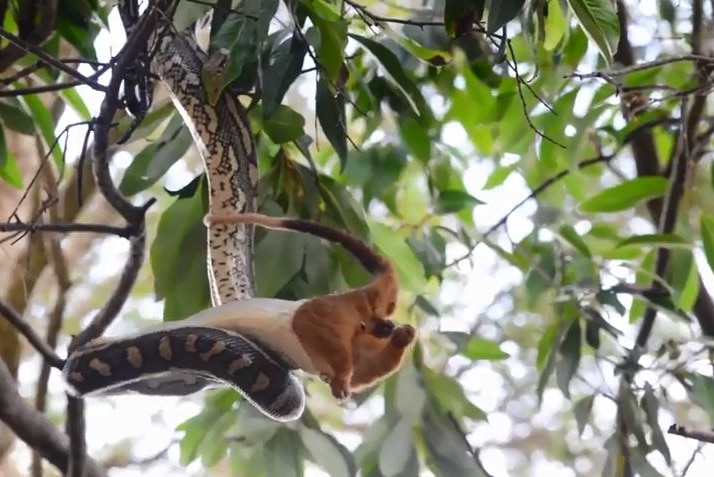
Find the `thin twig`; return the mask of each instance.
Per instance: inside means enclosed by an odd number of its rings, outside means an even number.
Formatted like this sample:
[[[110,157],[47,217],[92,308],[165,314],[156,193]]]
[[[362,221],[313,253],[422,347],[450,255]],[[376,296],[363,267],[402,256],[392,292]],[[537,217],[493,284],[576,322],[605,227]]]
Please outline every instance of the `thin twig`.
[[[641,63],[605,73],[599,71],[588,73],[574,73],[564,76],[567,78],[576,78],[580,79],[597,78],[602,79],[607,81],[613,77],[623,76],[631,73],[661,66],[672,63],[689,61],[704,64],[714,64],[714,57],[701,55],[691,54],[676,57],[666,58]]]
[[[350,6],[363,16],[371,20],[376,23],[381,22],[416,26],[422,29],[427,26],[442,27],[445,25],[443,21],[418,21],[410,19],[404,19],[380,16],[371,12],[365,7],[351,0],[345,0],[344,3]]]
[[[2,78],[0,78],[0,90],[4,86],[9,85],[43,68],[47,68],[53,66],[39,60],[34,63],[22,69],[13,75]],[[65,58],[63,59],[55,59],[55,61],[65,64],[88,64],[97,68],[105,68],[109,64],[93,60],[81,58]]]
[[[0,97],[17,97],[26,95],[50,92],[58,91],[71,88],[85,84],[84,82],[77,80],[68,82],[48,84],[30,87],[11,89],[0,90]]]
[[[0,315],[3,315],[7,321],[17,329],[27,340],[43,357],[51,366],[60,369],[64,366],[64,361],[55,352],[35,331],[20,315],[7,304],[0,300]]]
[[[513,63],[511,67],[514,71],[518,93],[522,105],[523,113],[530,128],[540,137],[564,149],[568,148],[561,143],[543,133],[533,124],[529,114],[527,105],[523,93],[522,83],[526,83],[519,74],[517,63],[518,64],[510,39],[507,42],[508,49],[513,59]],[[542,104],[547,104],[537,96],[536,97]]]
[[[36,232],[73,233],[91,233],[115,235],[127,239],[135,234],[135,227],[131,226],[119,227],[101,224],[87,223],[34,223],[14,222],[12,223],[0,223],[0,232],[15,232],[19,231]]]
[[[136,233],[137,234],[130,238],[130,250],[128,258],[118,284],[112,295],[100,311],[93,319],[88,326],[75,336],[69,347],[70,351],[80,346],[101,335],[112,322],[119,313],[131,290],[138,276],[140,268],[144,261],[146,234],[142,223]]]
[[[83,75],[63,62],[58,61],[53,57],[45,52],[39,47],[24,41],[17,36],[0,27],[0,36],[6,39],[19,48],[28,53],[35,55],[43,61],[64,72],[70,76],[98,91],[102,92],[106,92],[107,88],[99,83],[94,79],[96,75],[89,77]]]
[[[50,236],[44,241],[46,250],[45,254],[49,259],[57,284],[56,301],[50,313],[47,327],[45,340],[50,348],[55,349],[57,345],[58,337],[62,326],[66,304],[66,294],[72,285],[68,266],[58,238]],[[51,368],[47,362],[42,362],[35,397],[35,408],[39,412],[44,413],[46,409],[48,386]],[[59,197],[58,182],[55,171],[51,166],[44,169],[43,178],[44,185],[48,192],[55,197]],[[35,450],[32,460],[31,469],[33,477],[42,477],[43,472],[41,455]],[[56,223],[59,219],[60,212],[58,207],[53,207],[48,210],[51,223]],[[41,142],[38,137],[38,148],[42,148]]]
[[[65,127],[55,139],[51,145],[48,145],[48,151],[44,154],[39,166],[28,183],[22,195],[18,201],[15,207],[8,217],[12,217],[16,216],[19,209],[26,199],[35,182],[37,181],[41,174],[43,169],[49,160],[55,147],[56,147],[63,135],[67,134],[71,128],[82,125],[92,125],[93,119],[88,121],[82,121],[70,124]]]
[[[564,169],[545,180],[536,187],[525,197],[515,205],[482,235],[480,240],[475,243],[464,255],[447,264],[445,268],[449,268],[469,258],[473,252],[475,248],[499,228],[506,224],[511,215],[529,201],[536,198],[556,183],[566,177],[575,170],[581,170],[602,163],[609,163],[625,146],[631,142],[638,132],[647,129],[672,122],[671,118],[661,118],[647,121],[628,133],[616,151],[608,155],[603,155],[585,160],[581,161],[571,168]]]

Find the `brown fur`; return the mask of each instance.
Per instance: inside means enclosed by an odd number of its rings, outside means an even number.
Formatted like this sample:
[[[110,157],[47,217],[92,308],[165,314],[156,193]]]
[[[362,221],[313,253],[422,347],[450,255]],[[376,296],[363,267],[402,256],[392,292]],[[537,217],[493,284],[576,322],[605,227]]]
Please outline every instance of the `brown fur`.
[[[271,217],[254,213],[237,214],[207,215],[204,221],[206,225],[215,224],[250,223],[277,230],[293,230],[311,234],[340,244],[354,255],[373,276],[372,281],[365,286],[342,293],[315,297],[308,300],[297,309],[293,317],[293,329],[320,374],[329,381],[333,396],[339,399],[347,398],[351,393],[377,383],[397,370],[403,361],[406,350],[413,341],[416,333],[415,329],[409,325],[396,325],[388,318],[396,308],[398,289],[398,280],[390,262],[375,252],[361,240],[345,232],[311,221],[287,218]]]

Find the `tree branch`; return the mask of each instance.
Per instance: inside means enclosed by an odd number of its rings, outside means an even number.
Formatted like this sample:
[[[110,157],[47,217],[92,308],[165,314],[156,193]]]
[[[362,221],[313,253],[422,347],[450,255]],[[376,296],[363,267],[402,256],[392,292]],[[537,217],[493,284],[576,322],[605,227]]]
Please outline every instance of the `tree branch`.
[[[687,102],[684,98],[682,105],[682,132],[679,136],[672,159],[674,166],[669,182],[669,187],[663,205],[663,211],[658,229],[659,234],[669,234],[673,232],[676,225],[680,203],[684,193],[687,171],[687,165],[690,155],[687,127],[685,123],[687,116]],[[652,289],[660,291],[664,288],[662,282],[669,264],[670,252],[668,247],[658,247],[655,265],[654,278],[652,282]],[[644,313],[641,325],[636,338],[636,345],[641,348],[645,347],[651,333],[657,313],[656,307],[648,306]]]
[[[89,77],[83,75],[63,62],[57,60],[50,55],[44,52],[41,48],[29,43],[5,30],[0,27],[0,37],[3,37],[22,50],[37,57],[46,63],[49,64],[79,81],[83,84],[85,84],[98,91],[106,92],[106,87],[97,82],[96,75]]]
[[[16,384],[6,365],[0,359],[0,419],[21,439],[29,446],[37,451],[64,474],[68,470],[69,440],[45,416],[34,409],[17,393]],[[85,477],[106,477],[106,472],[92,459],[87,460]]]
[[[32,223],[16,222],[14,223],[0,223],[0,232],[43,232],[66,233],[91,233],[115,235],[124,238],[129,238],[136,233],[133,227],[129,226],[121,227],[111,226],[102,224],[84,223]]]
[[[714,443],[714,431],[705,431],[689,430],[682,426],[676,424],[672,424],[668,429],[668,433],[671,434],[697,440],[703,442]]]
[[[141,224],[141,228],[136,235],[130,239],[130,249],[129,256],[125,265],[118,283],[112,295],[102,309],[84,329],[74,337],[69,347],[70,352],[77,347],[82,345],[101,335],[108,327],[120,312],[123,305],[127,299],[135,282],[142,264],[144,260],[146,236],[143,224]]]
[[[536,198],[547,190],[556,183],[566,177],[575,170],[581,170],[602,163],[609,163],[628,144],[636,138],[641,131],[646,130],[648,131],[654,127],[676,121],[668,118],[649,120],[643,123],[626,135],[618,149],[610,154],[605,154],[579,162],[575,167],[564,169],[552,176],[546,179],[537,186],[525,197],[515,205],[484,233],[479,241],[473,245],[467,253],[446,265],[445,268],[449,268],[467,259],[472,254],[474,249],[484,240],[507,222],[511,215],[529,201]]]
[[[652,134],[650,130],[641,130],[633,137],[631,148],[637,172],[638,177],[662,175],[659,164],[659,158]],[[709,336],[714,336],[714,303],[702,281],[700,273],[699,278],[699,292],[694,307],[694,314],[704,335]],[[635,62],[631,44],[627,35],[628,25],[628,14],[626,6],[622,0],[618,0],[617,4],[620,29],[620,35],[617,52],[614,59],[627,67],[631,67]],[[663,204],[661,197],[648,201],[647,206],[652,222],[659,224],[661,219]],[[686,130],[692,131],[688,140],[693,140],[692,120],[700,109],[700,100],[698,96],[693,103],[689,114],[690,120],[687,124]],[[684,58],[690,58],[695,60],[713,62],[714,58],[703,57],[699,55],[689,55]],[[627,113],[628,107],[623,100],[622,108]]]
[[[55,352],[34,330],[28,323],[24,320],[7,304],[0,300],[0,314],[4,316],[6,320],[14,326],[43,357],[52,366],[59,369],[63,368],[64,362]]]
[[[135,60],[145,46],[151,33],[155,28],[157,19],[165,2],[154,2],[142,16],[136,28],[122,49],[117,55],[110,82],[105,91],[105,95],[95,123],[93,168],[98,188],[106,199],[133,229],[134,233],[130,240],[130,252],[118,284],[111,297],[89,325],[75,337],[69,347],[69,352],[103,333],[119,313],[129,294],[136,280],[145,255],[145,232],[144,219],[146,211],[156,200],[152,199],[142,206],[134,206],[120,193],[113,182],[110,171],[108,150],[110,129],[114,115],[120,106],[119,91],[127,69]],[[83,477],[86,452],[83,400],[68,395],[66,429],[70,439],[70,477]]]

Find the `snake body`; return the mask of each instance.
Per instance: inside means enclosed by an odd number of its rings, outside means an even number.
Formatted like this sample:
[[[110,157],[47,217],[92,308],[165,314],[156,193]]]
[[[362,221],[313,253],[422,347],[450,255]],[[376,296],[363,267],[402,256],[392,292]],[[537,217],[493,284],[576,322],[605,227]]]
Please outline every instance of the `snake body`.
[[[167,323],[133,336],[99,339],[77,349],[68,358],[62,373],[71,391],[78,395],[112,394],[131,391],[145,394],[178,395],[188,394],[214,384],[232,386],[268,417],[281,421],[297,419],[304,410],[305,396],[302,384],[289,370],[294,367],[281,356],[235,330],[227,329],[224,315],[218,321],[210,313],[197,325],[195,318]],[[176,32],[168,20],[163,19],[149,41],[152,53],[151,70],[166,86],[177,110],[190,130],[204,163],[209,185],[209,207],[212,213],[227,211],[251,212],[256,210],[258,173],[254,142],[245,110],[236,97],[225,91],[218,98],[214,105],[210,104],[202,82],[202,68],[208,56],[198,47],[193,31]],[[250,299],[254,294],[253,227],[245,225],[214,225],[208,228],[207,264],[213,310],[237,300]],[[120,8],[132,0],[119,0]]]

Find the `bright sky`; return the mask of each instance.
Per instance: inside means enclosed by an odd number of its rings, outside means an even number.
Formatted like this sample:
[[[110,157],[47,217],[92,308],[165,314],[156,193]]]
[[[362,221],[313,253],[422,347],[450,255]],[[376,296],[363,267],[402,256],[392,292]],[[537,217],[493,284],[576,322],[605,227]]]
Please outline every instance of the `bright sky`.
[[[90,453],[97,458],[103,457],[104,447],[120,441],[132,442],[136,459],[151,456],[167,446],[176,436],[173,430],[179,423],[196,414],[202,407],[202,393],[187,398],[122,396],[107,398],[92,398],[87,401],[88,440]],[[482,312],[495,301],[497,293],[521,281],[522,277],[519,272],[507,266],[486,247],[481,246],[474,251],[474,260],[479,266],[473,270],[465,261],[460,268],[467,279],[462,283],[445,283],[440,298],[441,302],[455,305],[455,315],[442,317],[441,326],[445,329],[468,329]],[[496,444],[507,441],[528,431],[513,426],[506,409],[498,409],[503,378],[489,366],[477,366],[464,376],[464,386],[470,391],[474,402],[489,414],[489,424],[480,425],[469,437],[474,445]],[[489,205],[475,208],[475,217],[484,230],[499,219],[522,197],[529,193],[521,177],[513,174],[500,188],[484,192],[480,190],[492,167],[484,162],[472,165],[465,175],[465,181],[470,191]],[[93,279],[113,275],[123,262],[128,249],[124,240],[106,240],[100,253],[103,260],[91,270]],[[114,477],[152,477],[201,475],[200,465],[195,463],[183,471],[178,466],[155,465],[147,472],[132,468],[111,470]],[[124,41],[124,34],[115,10],[110,16],[111,35],[104,31],[97,39],[99,61],[106,61],[119,50]],[[558,462],[548,461],[542,453],[533,456],[531,475],[548,475],[552,477],[571,477],[588,471],[588,462],[580,462],[576,470],[566,469]],[[541,411],[532,418],[534,423],[547,427],[569,403],[559,391],[547,391]],[[532,202],[525,205],[508,220],[508,231],[515,242],[532,230],[530,216],[536,209]],[[488,448],[481,455],[488,470],[496,476],[505,476],[508,455],[497,449]],[[351,422],[371,421],[382,414],[381,402],[375,401],[355,412],[345,411],[345,418]],[[32,360],[22,364],[20,376],[23,394],[32,396],[39,360]],[[680,465],[696,447],[696,442],[677,437],[668,437],[670,449]],[[599,427],[611,427],[615,409],[609,401],[598,399],[593,413]],[[472,147],[460,126],[450,125],[444,129],[444,141],[468,151]],[[191,179],[194,171],[188,171],[182,163],[177,163],[167,176],[164,184],[173,189]],[[714,465],[714,452],[709,449],[696,459],[688,476],[704,475]],[[142,299],[137,306],[142,316],[148,319],[161,320],[162,304]],[[82,126],[70,131],[68,158],[77,157],[85,131]],[[103,96],[88,88],[81,87],[80,91],[93,115],[97,112]],[[511,358],[509,362],[511,375],[516,379],[534,370]],[[654,31],[636,27],[633,35],[642,46],[653,40]],[[57,133],[79,118],[69,109],[58,124]],[[114,159],[115,168],[120,171],[129,164],[131,156],[123,152]],[[645,15],[656,15],[654,2],[637,2]],[[351,435],[339,435],[340,440],[352,450],[360,441]],[[50,382],[53,392],[60,393],[63,385],[57,373],[53,373]],[[673,386],[670,393],[673,401],[687,400],[680,388]],[[455,246],[449,250],[450,260],[464,254],[463,248]],[[171,462],[178,462],[178,445],[173,445],[168,455]],[[661,426],[666,429],[672,421],[670,415],[662,415]],[[53,400],[57,412],[61,412],[64,400],[60,397]],[[111,328],[109,334],[115,334],[122,328],[120,315],[117,325]],[[29,453],[22,452],[22,465],[29,462]],[[607,376],[610,387],[616,388],[616,378]],[[512,343],[504,343],[505,351],[514,351]],[[711,291],[714,280],[709,273],[707,281]],[[315,469],[309,476],[327,475]],[[615,325],[625,330],[626,323],[622,321]],[[134,306],[126,306],[124,312],[132,310]],[[658,376],[643,376],[654,381]],[[708,273],[708,266],[699,268]],[[589,438],[587,430],[582,439]],[[629,272],[619,269],[621,275]],[[302,94],[310,95],[309,89]]]

